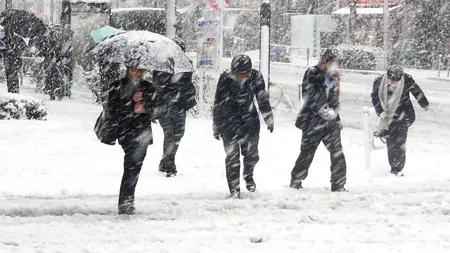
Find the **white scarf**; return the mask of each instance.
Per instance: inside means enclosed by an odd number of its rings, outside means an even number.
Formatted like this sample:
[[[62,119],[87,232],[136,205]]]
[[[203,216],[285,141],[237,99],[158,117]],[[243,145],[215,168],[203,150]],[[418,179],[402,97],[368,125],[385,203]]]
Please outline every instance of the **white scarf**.
[[[378,133],[381,130],[387,130],[393,119],[395,113],[399,105],[402,95],[404,87],[404,77],[393,87],[392,95],[389,97],[388,95],[389,85],[386,73],[384,74],[380,84],[378,93],[381,106],[384,112],[389,116],[385,119],[381,118],[378,125]]]

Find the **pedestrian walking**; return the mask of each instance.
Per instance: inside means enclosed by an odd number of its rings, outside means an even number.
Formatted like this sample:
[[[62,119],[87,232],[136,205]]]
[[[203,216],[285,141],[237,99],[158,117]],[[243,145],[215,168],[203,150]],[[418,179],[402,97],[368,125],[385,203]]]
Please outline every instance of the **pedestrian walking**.
[[[196,97],[196,89],[192,82],[192,72],[182,72],[174,74],[158,71],[153,71],[153,81],[157,90],[157,95],[160,100],[168,109],[167,113],[161,116],[158,121],[162,128],[164,133],[163,152],[162,158],[159,165],[159,171],[165,173],[167,177],[173,177],[177,175],[178,171],[175,161],[177,152],[179,148],[182,137],[184,136],[186,124],[187,111],[192,108],[197,104],[195,97]],[[179,39],[173,40],[179,45],[183,52],[185,52],[184,42]]]
[[[372,102],[376,112],[380,119],[379,124],[375,133],[377,137],[385,138],[387,146],[389,163],[391,168],[391,174],[398,176],[403,176],[402,172],[406,161],[406,144],[409,127],[414,123],[416,117],[414,108],[410,99],[410,93],[414,96],[421,107],[428,111],[429,109],[429,103],[423,91],[415,81],[412,76],[404,72],[400,66],[396,65],[392,65],[387,68],[387,72],[376,78],[373,85],[373,89],[371,94]]]
[[[243,157],[243,177],[246,183],[246,187],[248,191],[253,192],[256,190],[256,184],[254,180],[254,169],[259,160],[258,143],[259,143],[260,123],[259,114],[254,101],[256,97],[259,109],[270,132],[274,131],[274,118],[263,76],[259,71],[252,69],[252,63],[250,58],[246,55],[237,55],[232,60],[231,69],[221,74],[218,81],[213,108],[213,135],[218,140],[222,139],[226,155],[225,162],[227,180],[230,193],[232,198],[240,198],[240,153]]]
[[[116,138],[124,151],[124,171],[120,187],[118,206],[119,214],[134,214],[134,209],[135,190],[143,163],[147,153],[148,145],[153,144],[151,121],[155,119],[165,110],[160,108],[156,96],[156,90],[152,83],[143,80],[144,70],[137,68],[138,63],[127,63],[127,75],[122,79],[111,84],[106,107],[106,117],[109,121],[114,135],[114,142]]]
[[[341,142],[341,135],[342,125],[340,120],[339,111],[340,106],[339,99],[339,77],[337,73],[337,65],[338,55],[336,50],[332,49],[327,49],[323,54],[318,64],[306,71],[304,77],[302,85],[302,95],[304,102],[296,121],[296,126],[302,130],[302,136],[300,153],[291,172],[291,178],[290,187],[296,189],[303,188],[302,183],[307,177],[310,166],[314,158],[317,149],[321,142],[323,143],[330,154],[331,162],[331,191],[336,192],[341,192],[348,191],[345,189],[346,179],[346,162]]]

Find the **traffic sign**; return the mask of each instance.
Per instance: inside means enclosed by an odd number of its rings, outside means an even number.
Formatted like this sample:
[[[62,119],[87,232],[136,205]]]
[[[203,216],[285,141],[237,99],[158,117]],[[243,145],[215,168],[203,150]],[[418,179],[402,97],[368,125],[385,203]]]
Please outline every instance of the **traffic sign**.
[[[208,0],[209,3],[212,8],[216,10],[221,10],[225,8],[226,8],[226,6],[232,1],[230,0]]]

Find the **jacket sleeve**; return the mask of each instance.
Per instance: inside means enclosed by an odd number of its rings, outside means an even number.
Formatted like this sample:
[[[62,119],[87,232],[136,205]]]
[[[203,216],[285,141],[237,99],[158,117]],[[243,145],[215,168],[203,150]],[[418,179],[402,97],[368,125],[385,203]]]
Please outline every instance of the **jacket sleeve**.
[[[188,110],[195,106],[197,104],[196,97],[196,89],[192,81],[193,72],[186,72],[177,75],[181,75],[180,76],[177,81],[179,85],[180,89],[180,99],[181,105],[184,109]],[[175,77],[177,76],[176,74]]]
[[[334,109],[337,114],[339,114],[340,108],[340,76],[338,73],[333,76],[334,87],[333,85],[333,95],[331,99],[330,106],[333,110]]]
[[[224,96],[225,90],[226,74],[225,72],[220,75],[218,82],[216,90],[215,95],[213,107],[213,130],[215,134],[219,134],[223,131],[222,126],[224,123],[225,111],[224,104],[225,100]]]
[[[381,75],[380,77],[376,78],[374,82],[372,91],[371,96],[372,104],[375,109],[377,115],[379,116],[384,112],[380,102],[379,93],[379,89],[382,79]]]
[[[146,112],[149,116],[152,119],[156,119],[160,117],[166,112],[167,112],[167,108],[166,105],[162,104],[158,98],[155,86],[152,83],[146,82],[143,84],[145,88],[146,87],[143,97],[142,105],[144,106]]]
[[[269,97],[269,95],[265,88],[265,82],[262,74],[258,73],[256,78],[255,93],[256,98],[259,108],[264,119],[267,125],[273,125],[274,123],[274,118],[272,108],[270,104]]]
[[[421,107],[424,108],[428,106],[429,106],[429,102],[421,88],[419,86],[412,77],[413,76],[407,75],[405,79],[405,83],[406,81],[409,85],[409,92],[411,92],[418,102]]]
[[[118,119],[118,101],[117,101],[120,84],[119,82],[114,82],[109,85],[109,87],[106,104],[104,107],[106,114],[106,116],[112,123],[117,125]]]
[[[311,111],[317,115],[321,116],[321,112],[327,105],[327,99],[321,99],[321,88],[320,90],[321,81],[319,77],[320,74],[316,68],[312,68],[307,70],[305,74],[304,79],[302,86],[302,97],[307,105]]]

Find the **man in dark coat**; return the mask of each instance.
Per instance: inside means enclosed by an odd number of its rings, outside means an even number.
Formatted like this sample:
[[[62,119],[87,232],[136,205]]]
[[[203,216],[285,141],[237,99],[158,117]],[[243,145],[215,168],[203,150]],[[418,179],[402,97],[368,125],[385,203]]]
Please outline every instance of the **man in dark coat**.
[[[377,131],[375,133],[376,136],[385,138],[388,151],[388,157],[391,168],[391,173],[397,176],[403,176],[402,171],[404,167],[406,159],[406,143],[408,130],[415,120],[415,112],[410,99],[410,92],[415,97],[422,108],[428,110],[429,106],[429,102],[420,87],[416,83],[412,76],[406,74],[400,66],[395,65],[389,66],[386,73],[376,78],[373,85],[373,90],[371,94],[372,102],[376,112],[380,119]]]
[[[135,190],[139,176],[147,150],[147,147],[153,143],[151,123],[160,113],[156,97],[156,90],[152,84],[142,79],[144,71],[137,68],[135,63],[128,63],[127,72],[127,76],[124,78],[111,84],[107,102],[107,118],[111,120],[116,132],[116,136],[125,153],[124,160],[124,171],[121,183],[118,206],[119,210],[119,214],[134,214],[134,200]]]
[[[45,86],[44,91],[49,94],[51,100],[60,99],[64,96],[64,82],[62,50],[63,45],[62,34],[62,28],[59,26],[55,26],[50,28],[47,36],[47,40],[44,46],[44,66],[46,75],[45,82]]]
[[[196,89],[192,82],[193,72],[185,72],[174,74],[158,71],[153,71],[153,80],[156,86],[158,96],[161,100],[161,103],[165,104],[168,108],[168,112],[160,117],[159,122],[164,132],[163,155],[159,165],[159,171],[166,173],[166,177],[173,177],[177,175],[177,167],[175,163],[175,159],[181,140],[185,133],[186,117],[186,112],[197,104],[195,97],[196,95]],[[183,52],[185,52],[185,43],[179,38],[173,40],[180,47]]]
[[[153,74],[153,78],[157,91],[158,96],[163,104],[167,106],[168,112],[160,117],[159,121],[164,133],[163,156],[160,162],[159,171],[166,173],[167,177],[172,177],[177,175],[177,167],[175,163],[175,157],[179,147],[181,139],[184,135],[186,122],[186,112],[197,104],[195,98],[196,92],[195,87],[192,82],[192,73],[178,73],[174,75],[166,72],[154,71]]]
[[[335,50],[327,49],[322,56],[318,64],[305,72],[302,87],[302,95],[304,102],[296,122],[296,126],[302,130],[301,152],[291,173],[291,180],[290,187],[297,189],[303,188],[302,181],[306,179],[311,164],[318,146],[322,142],[330,153],[331,161],[331,191],[336,192],[342,192],[347,191],[344,187],[346,183],[346,163],[341,142],[341,132],[342,126],[340,122],[339,111],[339,87],[338,82],[339,80],[336,74],[337,62],[337,53]]]
[[[260,128],[260,122],[259,115],[253,98],[256,98],[260,110],[270,132],[274,131],[274,119],[272,109],[269,100],[268,92],[265,89],[265,83],[262,74],[256,70],[252,69],[252,63],[250,58],[246,55],[237,55],[232,59],[231,71],[227,71],[222,73],[218,81],[213,108],[213,131],[214,137],[218,140],[222,138],[226,156],[225,160],[227,180],[230,193],[232,198],[240,198],[240,153],[242,153],[244,160],[244,164],[243,177],[246,182],[246,188],[251,192],[256,191],[256,186],[253,175],[255,165],[259,160],[258,148]]]
[[[0,38],[2,46],[0,49],[2,55],[4,59],[5,71],[6,75],[8,92],[11,93],[19,93],[19,73],[23,63],[23,61],[21,57],[27,46],[23,38],[10,32],[9,30],[5,30],[1,25],[0,28]]]

